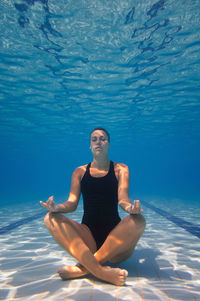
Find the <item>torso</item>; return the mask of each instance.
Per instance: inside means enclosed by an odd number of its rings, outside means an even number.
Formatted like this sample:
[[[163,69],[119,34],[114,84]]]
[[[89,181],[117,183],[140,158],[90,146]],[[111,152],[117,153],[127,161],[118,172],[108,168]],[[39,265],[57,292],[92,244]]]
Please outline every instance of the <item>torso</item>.
[[[112,229],[120,222],[120,218],[118,212],[118,180],[117,176],[118,172],[118,164],[111,161],[107,169],[102,169],[94,168],[91,163],[80,167],[80,174],[81,180],[80,182],[83,201],[83,206],[84,212],[82,220],[82,224],[86,225],[91,231],[96,242],[98,248],[101,246]]]

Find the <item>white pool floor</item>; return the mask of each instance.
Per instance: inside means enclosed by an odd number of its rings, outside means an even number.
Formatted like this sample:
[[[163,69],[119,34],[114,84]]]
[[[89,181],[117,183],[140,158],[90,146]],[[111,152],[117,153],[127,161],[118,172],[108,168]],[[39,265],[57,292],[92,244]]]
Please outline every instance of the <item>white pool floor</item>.
[[[103,282],[91,276],[79,279],[62,281],[56,273],[57,267],[76,264],[76,261],[57,245],[43,225],[43,218],[40,217],[13,228],[0,235],[0,300],[75,300],[88,301],[127,300],[141,301],[150,300],[154,301],[159,300],[167,301],[178,300],[196,301],[200,299],[200,239],[149,208],[143,206],[145,216],[147,224],[146,229],[133,254],[129,259],[117,266],[127,269],[129,274],[125,286],[117,287]],[[0,230],[12,223],[34,215],[42,210],[38,205],[33,208],[29,205],[19,205],[15,207],[0,208]],[[200,209],[198,205],[179,206],[178,215],[177,210],[173,210],[174,203],[168,207],[154,201],[152,204],[186,220],[199,227]],[[81,207],[77,212],[70,216],[80,221]]]

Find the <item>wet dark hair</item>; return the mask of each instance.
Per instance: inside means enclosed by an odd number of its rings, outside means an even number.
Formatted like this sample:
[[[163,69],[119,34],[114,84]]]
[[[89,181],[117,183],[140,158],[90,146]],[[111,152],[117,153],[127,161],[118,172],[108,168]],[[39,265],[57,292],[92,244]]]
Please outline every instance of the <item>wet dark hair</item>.
[[[102,127],[97,127],[93,129],[90,133],[90,138],[92,134],[92,133],[97,130],[101,130],[105,132],[108,138],[109,143],[110,141],[110,135],[106,129]]]

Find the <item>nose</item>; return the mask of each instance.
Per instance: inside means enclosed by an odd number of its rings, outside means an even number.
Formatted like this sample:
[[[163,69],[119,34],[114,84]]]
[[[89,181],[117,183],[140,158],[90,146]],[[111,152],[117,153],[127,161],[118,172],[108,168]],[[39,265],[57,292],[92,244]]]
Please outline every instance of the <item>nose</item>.
[[[97,138],[96,141],[98,143],[102,142],[101,141],[101,138]]]

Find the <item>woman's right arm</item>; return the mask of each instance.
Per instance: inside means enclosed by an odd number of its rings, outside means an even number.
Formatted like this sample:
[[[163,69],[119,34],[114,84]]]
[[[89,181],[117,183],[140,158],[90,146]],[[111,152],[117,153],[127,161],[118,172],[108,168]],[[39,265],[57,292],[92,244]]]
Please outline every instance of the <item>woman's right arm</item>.
[[[81,190],[80,185],[81,179],[82,169],[83,168],[79,167],[77,168],[76,168],[72,175],[71,183],[71,187],[68,199],[67,201],[61,204],[56,205],[52,196],[48,199],[46,203],[40,201],[40,204],[48,210],[52,212],[69,213],[70,213],[76,210],[80,198]]]

